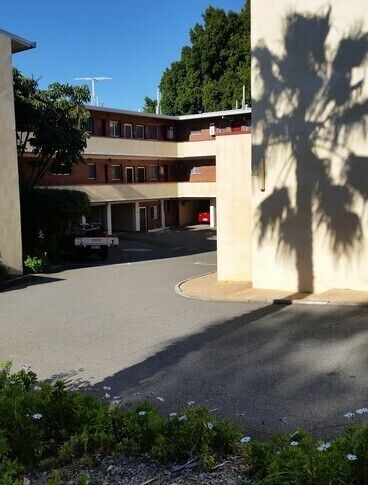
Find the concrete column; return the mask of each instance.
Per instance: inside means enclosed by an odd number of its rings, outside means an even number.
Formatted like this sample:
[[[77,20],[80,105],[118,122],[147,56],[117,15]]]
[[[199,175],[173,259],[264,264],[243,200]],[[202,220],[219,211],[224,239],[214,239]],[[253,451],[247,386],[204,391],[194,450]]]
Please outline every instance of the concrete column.
[[[10,38],[0,33],[0,154],[0,207],[1,213],[0,236],[0,262],[9,268],[11,273],[17,274],[22,273],[23,268],[22,259],[21,226],[19,192],[18,167],[17,158],[15,122],[13,88],[12,64],[11,55],[11,42]]]
[[[140,231],[140,217],[139,206],[139,202],[135,202],[135,226],[134,230],[138,232]]]
[[[217,199],[213,198],[211,199],[210,200],[210,226],[211,228],[215,228],[217,223],[216,218],[216,200]]]
[[[165,224],[165,219],[164,204],[164,200],[161,200],[160,204],[161,214],[161,228],[165,228],[166,227]]]
[[[111,208],[111,204],[112,203],[108,202],[106,208],[106,212],[107,228],[108,234],[112,234],[112,219]]]

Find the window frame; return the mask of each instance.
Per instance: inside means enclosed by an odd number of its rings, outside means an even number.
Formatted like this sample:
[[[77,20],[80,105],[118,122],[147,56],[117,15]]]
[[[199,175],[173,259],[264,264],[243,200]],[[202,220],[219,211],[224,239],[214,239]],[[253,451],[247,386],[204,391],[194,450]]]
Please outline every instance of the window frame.
[[[138,166],[137,169],[137,182],[140,183],[145,183],[147,179],[146,172],[146,167],[144,166]],[[142,169],[143,169],[144,173],[144,179],[143,181],[139,181],[139,170]]]
[[[125,181],[130,184],[135,182],[135,175],[134,166],[126,166],[125,169]],[[128,175],[127,177],[128,170],[131,170],[132,177],[132,181],[130,182],[128,182]]]
[[[97,180],[97,164],[95,163],[88,163],[88,180]],[[91,177],[90,174],[90,167],[94,167],[94,177]]]
[[[112,137],[116,138],[121,136],[121,124],[119,120],[108,120],[109,134],[110,137]],[[114,134],[112,134],[112,126],[117,127],[117,135],[114,127]],[[114,123],[114,125],[111,125],[111,123]]]
[[[136,139],[143,140],[145,139],[145,125],[139,124],[137,124],[136,127]],[[140,137],[137,134],[137,133],[138,128],[142,128],[142,135],[144,136]]]
[[[111,180],[114,181],[121,181],[122,179],[122,168],[120,164],[111,164]],[[117,178],[114,177],[113,172],[113,168],[119,168],[120,172],[120,176]]]
[[[129,139],[133,139],[133,124],[131,123],[124,123],[124,138]],[[129,137],[127,137],[126,127],[130,127],[131,132],[131,136]]]
[[[152,220],[157,220],[159,219],[159,215],[158,206],[156,205],[150,205],[149,208],[149,218]],[[153,208],[153,217],[151,217],[151,211]]]
[[[147,180],[150,181],[158,181],[159,179],[159,165],[157,164],[149,164],[147,167]],[[151,168],[155,168],[156,170],[156,178],[151,178],[149,174],[149,169]]]

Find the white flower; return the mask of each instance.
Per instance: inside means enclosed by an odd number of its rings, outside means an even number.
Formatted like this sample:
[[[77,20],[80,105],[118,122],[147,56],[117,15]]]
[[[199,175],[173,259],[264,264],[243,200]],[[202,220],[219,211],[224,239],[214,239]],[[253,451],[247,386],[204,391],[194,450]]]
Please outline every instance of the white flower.
[[[106,393],[105,394],[105,398],[108,399],[111,397],[110,394]]]
[[[114,397],[110,402],[110,404],[114,405],[119,404],[121,403],[121,399],[116,397]]]
[[[188,406],[191,406],[195,404],[195,401],[188,401],[187,405],[188,403]]]
[[[41,387],[36,385],[33,387],[33,390],[37,391],[41,390]]]
[[[317,446],[318,451],[324,451],[328,449],[331,445],[331,443],[329,442],[323,442],[318,448]]]
[[[35,420],[39,420],[44,416],[40,413],[36,413],[32,415],[32,418]]]
[[[171,418],[178,416],[177,415],[177,413],[173,412],[174,413],[170,413],[169,416]]]
[[[161,402],[165,401],[163,400],[165,399],[159,396],[158,396],[155,398]]]
[[[20,368],[26,372],[29,372],[31,369],[31,365],[22,363],[21,365],[20,363]]]
[[[292,446],[298,446],[299,444],[299,442],[297,441],[291,441],[290,444]]]
[[[343,415],[345,418],[351,419],[354,415],[354,413],[352,412],[348,412]]]
[[[349,461],[353,461],[357,460],[357,456],[353,454],[347,454],[346,457]]]
[[[245,437],[241,438],[240,443],[242,444],[246,444],[250,442],[251,440],[252,439],[248,436],[243,436]]]
[[[147,414],[146,413],[145,411],[141,411],[137,414],[139,414],[139,416],[143,416]]]
[[[207,423],[207,428],[210,430],[214,429],[213,428],[213,424],[210,422]]]
[[[181,421],[186,421],[187,420],[187,416],[185,415],[183,415],[178,418],[180,422]]]
[[[355,413],[360,415],[368,413],[368,408],[366,407],[362,407],[364,408],[360,408],[355,411]]]
[[[111,389],[111,387],[109,386],[103,386],[102,390],[103,389],[105,391],[110,391]]]

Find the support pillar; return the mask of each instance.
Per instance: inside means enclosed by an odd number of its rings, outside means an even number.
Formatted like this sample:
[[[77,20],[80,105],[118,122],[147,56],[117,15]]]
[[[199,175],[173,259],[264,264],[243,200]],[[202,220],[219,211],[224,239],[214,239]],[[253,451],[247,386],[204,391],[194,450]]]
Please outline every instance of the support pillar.
[[[217,223],[216,218],[216,200],[217,199],[214,198],[210,199],[210,228],[216,228]]]
[[[165,222],[165,217],[164,204],[164,200],[161,200],[160,204],[161,214],[161,228],[165,228],[166,227]]]
[[[108,202],[106,208],[106,212],[107,230],[109,235],[112,234],[112,221],[111,208],[111,204],[112,203]]]
[[[135,202],[134,204],[135,218],[135,226],[134,230],[137,232],[141,231],[140,230],[140,217],[139,206],[139,202]]]

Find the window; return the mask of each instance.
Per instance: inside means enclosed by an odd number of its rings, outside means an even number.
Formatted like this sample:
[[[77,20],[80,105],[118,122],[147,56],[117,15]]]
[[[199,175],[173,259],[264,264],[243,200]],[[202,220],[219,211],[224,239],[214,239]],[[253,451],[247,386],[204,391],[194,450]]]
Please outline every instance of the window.
[[[136,128],[136,138],[139,139],[144,139],[144,126],[142,125],[137,125]]]
[[[125,172],[126,170],[126,182],[129,183],[134,183],[134,168],[132,167],[126,167]]]
[[[147,138],[150,139],[158,139],[158,129],[157,125],[148,124],[147,134]]]
[[[95,180],[96,178],[97,171],[96,168],[96,164],[88,164],[88,178],[91,180]]]
[[[140,183],[145,182],[146,177],[145,176],[145,167],[139,167],[137,168],[138,182]]]
[[[110,120],[108,123],[109,131],[109,135],[113,137],[119,137],[120,135],[120,123],[121,122],[117,121]]]
[[[124,124],[124,136],[129,139],[133,138],[133,135],[132,124]]]
[[[149,215],[151,219],[158,219],[158,207],[156,206],[150,206],[149,209]]]
[[[164,212],[166,213],[170,213],[171,211],[171,201],[169,200],[164,200]]]
[[[190,128],[190,135],[200,135],[201,133],[201,127],[199,126],[193,126],[191,127]]]
[[[156,165],[149,165],[147,169],[147,176],[148,180],[158,180],[158,174],[159,176],[158,170],[158,166]]]
[[[86,132],[93,133],[94,129],[94,121],[92,117],[90,116],[87,121],[84,127],[84,129]]]
[[[111,165],[112,180],[121,180],[122,171],[121,169],[121,165]]]
[[[171,125],[170,127],[167,127],[167,139],[172,140],[174,139],[174,129]]]

